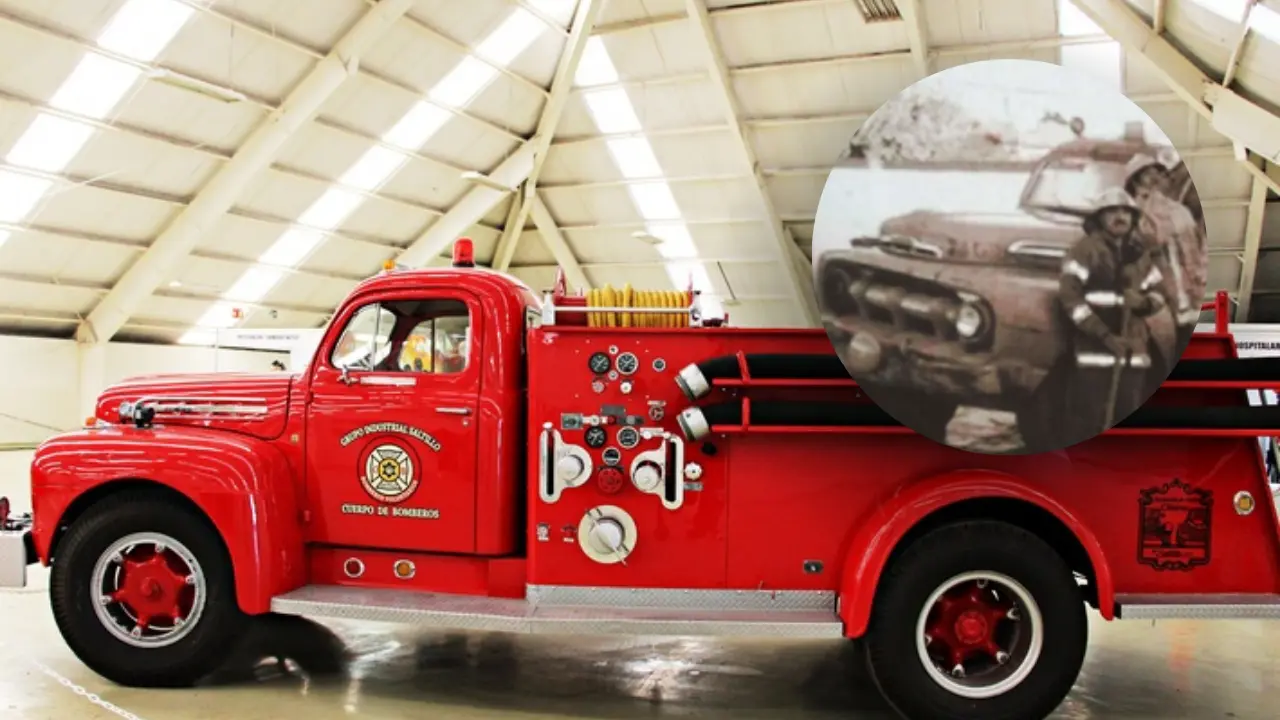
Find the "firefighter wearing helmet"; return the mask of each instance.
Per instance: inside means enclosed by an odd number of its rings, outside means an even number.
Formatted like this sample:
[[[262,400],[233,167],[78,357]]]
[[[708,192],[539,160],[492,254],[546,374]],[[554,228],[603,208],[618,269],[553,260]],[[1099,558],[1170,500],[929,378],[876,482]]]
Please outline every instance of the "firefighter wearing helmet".
[[[1152,359],[1148,346],[1150,337],[1145,320],[1166,307],[1160,288],[1164,276],[1136,231],[1143,215],[1134,199],[1121,188],[1111,188],[1096,198],[1084,223],[1084,235],[1066,254],[1061,269],[1058,299],[1070,323],[1069,350],[1073,363],[1064,390],[1066,435],[1073,443],[1097,435],[1138,408],[1145,399]]]
[[[1201,225],[1186,206],[1169,196],[1170,173],[1179,160],[1169,152],[1157,157],[1144,154],[1137,155],[1131,159],[1126,169],[1125,189],[1136,201],[1144,213],[1138,229],[1140,238],[1153,252],[1164,277],[1161,287],[1173,326],[1169,333],[1169,321],[1149,323],[1160,351],[1160,369],[1165,376],[1177,361],[1181,350],[1189,341],[1200,314],[1201,299],[1207,284],[1207,239]]]

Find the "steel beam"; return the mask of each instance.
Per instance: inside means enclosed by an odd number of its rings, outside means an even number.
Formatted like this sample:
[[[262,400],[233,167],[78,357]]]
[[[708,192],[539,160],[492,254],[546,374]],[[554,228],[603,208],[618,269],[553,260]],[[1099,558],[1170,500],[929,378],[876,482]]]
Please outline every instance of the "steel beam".
[[[585,291],[591,287],[590,282],[560,229],[540,196],[534,193],[531,205],[531,216],[547,248],[565,273],[565,279],[572,288]]]
[[[731,82],[728,66],[720,49],[705,0],[686,0],[686,11],[701,36],[711,79],[722,104],[726,122],[734,138],[745,170],[750,173],[754,181],[752,184],[773,238],[778,268],[784,278],[784,284],[804,319],[811,325],[817,325],[820,319],[809,301],[811,294],[805,288],[794,264],[788,245],[795,245],[788,237],[781,218],[769,194],[766,181],[748,135]]]
[[[1242,265],[1235,316],[1235,322],[1247,322],[1253,294],[1260,251],[1268,188],[1262,178],[1254,175],[1246,222]]]
[[[906,30],[910,51],[917,74],[922,78],[930,74],[930,60],[923,6],[920,0],[899,0],[897,5]]]
[[[563,50],[552,82],[550,94],[544,106],[534,137],[529,143],[533,148],[534,160],[528,176],[523,179],[522,191],[514,198],[520,205],[514,219],[514,228],[524,228],[536,198],[536,185],[560,120],[570,95],[578,67],[603,2],[599,0],[579,0],[572,28]],[[504,233],[496,249],[493,267],[504,272],[509,266],[522,233],[518,231],[512,234]]]
[[[356,71],[360,57],[410,9],[414,0],[384,0],[364,14],[324,59],[318,62],[278,108],[254,132],[152,244],[149,250],[132,265],[77,329],[76,337],[79,342],[107,342],[141,306],[160,284],[170,277],[201,239],[232,206],[252,178],[271,164],[281,149],[350,75]]]
[[[1209,77],[1190,59],[1156,32],[1123,0],[1071,0],[1084,14],[1122,46],[1128,56],[1145,58],[1149,68],[1194,111],[1209,120],[1217,132],[1267,161],[1273,162],[1280,158],[1280,118],[1270,111],[1235,93]],[[1280,193],[1280,184],[1250,162],[1244,165],[1275,190]]]

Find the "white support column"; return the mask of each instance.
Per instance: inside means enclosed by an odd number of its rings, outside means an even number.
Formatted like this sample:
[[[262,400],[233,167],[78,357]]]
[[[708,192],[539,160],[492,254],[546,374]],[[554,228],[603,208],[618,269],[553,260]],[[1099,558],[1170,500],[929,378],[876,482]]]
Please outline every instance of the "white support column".
[[[818,305],[814,282],[812,261],[805,254],[796,242],[794,236],[789,228],[784,228],[784,232],[788,245],[788,252],[794,264],[794,268],[804,291],[803,298],[807,305],[806,310],[812,317],[820,319],[821,315]],[[814,327],[820,327],[820,321],[810,323]]]
[[[1160,36],[1123,0],[1071,0],[1085,15],[1121,45],[1130,57],[1144,57],[1150,70],[1195,111],[1212,122],[1215,131],[1271,163],[1280,158],[1280,117],[1228,89],[1209,77],[1169,42]],[[1273,189],[1280,193],[1280,185],[1250,162],[1245,165],[1257,174]]]
[[[79,342],[106,342],[124,325],[161,283],[167,282],[181,263],[236,201],[250,180],[274,161],[280,150],[302,125],[309,121],[338,87],[356,71],[361,56],[413,6],[413,0],[382,0],[368,10],[324,58],[317,63],[277,109],[268,116],[121,278],[78,327],[76,337]]]
[[[1250,31],[1249,23],[1252,12],[1257,0],[1250,0],[1244,7],[1240,24],[1239,35],[1230,55],[1224,73],[1222,83],[1222,87],[1230,87],[1235,77]]]
[[[1153,31],[1158,35],[1163,33],[1165,29],[1165,24],[1167,4],[1165,0],[1154,0],[1154,5],[1152,23]]]
[[[1253,179],[1245,230],[1244,250],[1242,256],[1242,267],[1235,314],[1235,322],[1247,322],[1253,293],[1259,257],[1268,189],[1267,184],[1256,174]]]
[[[531,216],[544,242],[560,267],[564,270],[566,280],[572,289],[585,290],[591,287],[589,280],[547,207],[540,196],[535,193],[531,205]]]
[[[77,348],[78,376],[77,392],[79,415],[78,422],[94,415],[97,399],[106,387],[106,355],[108,348],[108,343],[78,343]]]
[[[922,78],[930,74],[929,52],[923,4],[918,0],[898,0],[899,12],[905,25],[911,55],[918,75]]]
[[[805,290],[792,261],[787,239],[784,226],[768,192],[766,182],[746,131],[731,82],[728,68],[716,39],[705,0],[686,0],[686,11],[702,37],[710,76],[723,105],[727,123],[734,136],[745,169],[753,175],[756,193],[773,237],[778,269],[783,273],[788,295],[793,297],[795,305],[809,325],[816,325],[820,318],[813,312],[806,296],[812,295]]]
[[[547,156],[559,122],[570,95],[578,67],[603,2],[599,0],[579,0],[573,24],[560,58],[547,100],[545,104],[533,139],[529,144],[534,146],[535,159],[529,174],[524,180],[523,191],[516,196],[521,208],[517,212],[514,225],[517,229],[513,234],[503,233],[496,252],[493,268],[505,272],[509,266],[536,197],[536,185]]]

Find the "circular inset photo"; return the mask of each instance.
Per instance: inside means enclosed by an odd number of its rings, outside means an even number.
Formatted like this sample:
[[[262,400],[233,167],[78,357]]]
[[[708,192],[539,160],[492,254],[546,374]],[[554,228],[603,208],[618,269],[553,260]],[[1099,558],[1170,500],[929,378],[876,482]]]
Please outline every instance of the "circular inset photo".
[[[1208,252],[1202,208],[1187,168],[1161,129],[1133,101],[1081,74],[1047,62],[996,60],[957,66],[921,80],[881,107],[859,128],[824,187],[816,215],[813,251],[815,290],[825,329],[845,367],[869,398],[901,423],[940,443],[991,455],[1052,452],[1088,440],[1125,419],[1153,394],[1182,355],[1198,320],[1207,282]]]

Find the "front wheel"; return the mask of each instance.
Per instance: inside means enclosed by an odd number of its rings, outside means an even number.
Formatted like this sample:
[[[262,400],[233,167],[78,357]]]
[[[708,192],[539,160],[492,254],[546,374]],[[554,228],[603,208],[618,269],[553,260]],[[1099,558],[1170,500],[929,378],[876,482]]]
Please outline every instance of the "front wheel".
[[[131,493],[105,499],[75,522],[58,547],[50,578],[50,595],[55,621],[68,646],[88,667],[109,680],[127,686],[170,687],[191,685],[226,661],[247,620],[238,608],[229,559],[219,537],[204,518],[181,504],[151,495]]]
[[[1059,555],[1041,539],[1015,526],[986,521],[959,523],[938,529],[911,544],[887,571],[877,596],[865,645],[871,674],[886,699],[906,718],[958,720],[1038,720],[1052,713],[1074,685],[1083,663],[1087,641],[1087,623],[1084,602],[1074,576]]]

